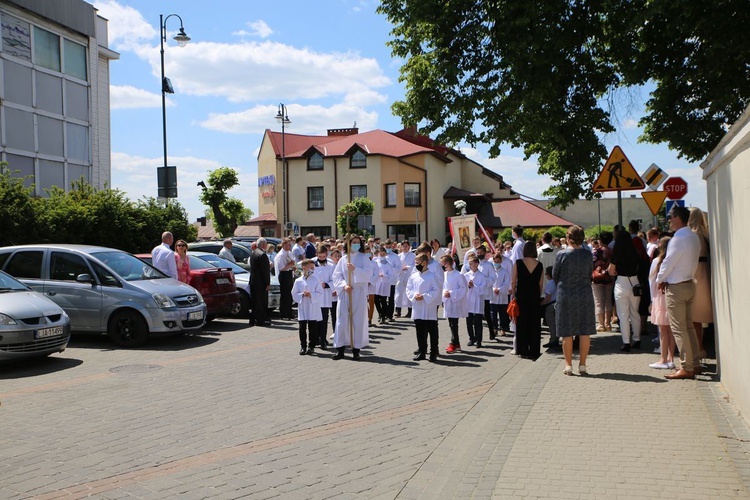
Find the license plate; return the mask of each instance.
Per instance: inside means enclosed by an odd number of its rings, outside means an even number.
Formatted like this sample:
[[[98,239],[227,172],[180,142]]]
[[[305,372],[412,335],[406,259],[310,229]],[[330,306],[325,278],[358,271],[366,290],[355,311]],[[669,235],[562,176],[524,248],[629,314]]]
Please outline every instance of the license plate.
[[[231,281],[227,278],[220,278],[216,279],[216,284],[223,285],[231,283],[229,282]]]
[[[49,328],[37,330],[35,333],[35,338],[38,339],[56,336],[63,335],[64,333],[64,328],[61,326],[58,326]]]
[[[195,312],[192,312],[188,313],[188,321],[196,320],[200,320],[203,319],[203,311],[199,311]]]

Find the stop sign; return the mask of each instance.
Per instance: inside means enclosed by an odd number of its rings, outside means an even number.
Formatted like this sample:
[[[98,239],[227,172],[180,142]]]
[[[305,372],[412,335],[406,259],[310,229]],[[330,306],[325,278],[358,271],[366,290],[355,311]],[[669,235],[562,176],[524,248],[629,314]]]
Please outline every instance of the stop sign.
[[[682,198],[687,194],[688,190],[687,182],[683,178],[679,177],[670,177],[663,185],[663,189],[668,193],[667,197],[672,200],[678,200]]]

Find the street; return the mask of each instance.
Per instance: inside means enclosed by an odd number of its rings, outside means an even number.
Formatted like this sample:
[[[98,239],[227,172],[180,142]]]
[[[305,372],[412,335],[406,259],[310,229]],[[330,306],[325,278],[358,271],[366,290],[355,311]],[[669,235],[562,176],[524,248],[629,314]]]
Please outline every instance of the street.
[[[248,328],[244,321],[220,320],[208,325],[200,335],[152,340],[144,349],[116,349],[106,337],[76,336],[67,350],[48,359],[0,367],[0,421],[4,425],[0,450],[1,498],[263,498],[671,498],[750,498],[750,431],[710,372],[695,381],[665,381],[661,371],[648,369],[652,337],[645,337],[643,353],[618,354],[619,333],[592,336],[591,377],[563,377],[561,354],[545,353],[535,362],[510,355],[510,336],[448,356],[444,352],[449,336],[447,322],[440,320],[441,356],[436,363],[411,361],[416,344],[413,324],[406,318],[372,330],[361,361],[330,359],[331,351],[300,357],[296,322],[276,320],[272,328]]]

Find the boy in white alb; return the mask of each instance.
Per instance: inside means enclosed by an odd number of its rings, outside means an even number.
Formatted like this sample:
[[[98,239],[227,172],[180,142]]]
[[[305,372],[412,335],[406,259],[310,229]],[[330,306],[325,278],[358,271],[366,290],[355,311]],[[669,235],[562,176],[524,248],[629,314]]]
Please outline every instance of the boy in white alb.
[[[453,268],[454,262],[451,255],[443,255],[440,259],[440,263],[445,271],[443,284],[442,295],[443,310],[444,316],[448,321],[451,332],[451,340],[449,345],[446,350],[446,353],[450,354],[461,350],[460,342],[458,334],[458,320],[467,316],[465,300],[467,289],[467,285],[463,275]]]
[[[417,361],[426,359],[428,335],[430,340],[430,346],[429,361],[436,361],[438,354],[438,336],[437,305],[440,301],[441,289],[437,284],[433,272],[428,268],[429,256],[425,254],[419,254],[415,260],[415,270],[409,278],[406,288],[406,293],[412,303],[412,315],[415,325],[419,351],[413,359]]]
[[[490,301],[492,323],[501,334],[501,336],[505,334],[505,329],[503,328],[508,322],[506,321],[508,300],[510,289],[511,275],[507,267],[503,265],[503,256],[501,251],[497,251],[493,257],[493,265],[495,273],[495,278],[492,284],[492,291]]]
[[[392,265],[387,259],[387,252],[385,247],[380,247],[377,257],[373,258],[377,266],[377,272],[375,280],[375,304],[379,317],[379,324],[385,323],[388,318],[388,299],[390,292],[392,277]]]
[[[468,288],[467,293],[466,304],[468,316],[467,319],[467,328],[469,336],[469,346],[474,346],[481,347],[482,339],[482,323],[484,311],[484,298],[486,286],[486,277],[479,269],[479,259],[475,256],[471,256],[468,261],[469,269],[464,275]]]
[[[314,262],[315,266],[315,271],[314,275],[319,279],[323,288],[323,294],[321,300],[321,309],[322,319],[318,327],[318,338],[319,344],[322,349],[327,349],[327,340],[326,336],[328,320],[332,305],[333,282],[332,276],[335,265],[332,261],[327,258],[328,254],[328,246],[324,244],[319,244],[317,251],[317,258]],[[335,323],[335,312],[331,323]]]
[[[321,304],[323,293],[323,289],[319,279],[314,275],[315,265],[313,260],[305,259],[300,262],[302,269],[302,276],[296,279],[292,289],[292,298],[298,305],[299,338],[301,347],[299,354],[314,354],[314,349],[318,342],[318,325],[322,321]],[[306,329],[308,336],[306,340]]]

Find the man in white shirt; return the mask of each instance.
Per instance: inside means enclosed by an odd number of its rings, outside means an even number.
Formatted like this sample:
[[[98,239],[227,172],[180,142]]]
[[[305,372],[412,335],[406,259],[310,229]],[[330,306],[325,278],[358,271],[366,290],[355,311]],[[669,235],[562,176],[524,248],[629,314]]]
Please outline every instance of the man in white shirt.
[[[301,262],[305,257],[305,247],[307,243],[303,237],[299,236],[295,239],[295,243],[291,250],[291,252],[296,262]]]
[[[512,234],[515,241],[512,248],[511,253],[510,259],[514,266],[516,261],[523,258],[523,249],[525,242],[523,238],[523,226],[517,225],[512,228]]]
[[[277,254],[274,260],[274,268],[276,269],[280,287],[280,297],[279,314],[282,319],[293,319],[292,302],[292,297],[291,292],[294,284],[293,271],[295,268],[295,260],[290,250],[292,240],[284,239],[281,244],[281,249]]]
[[[687,226],[690,211],[685,207],[674,206],[669,217],[670,228],[674,233],[656,278],[657,286],[660,293],[665,293],[667,309],[670,325],[680,353],[681,368],[674,373],[664,376],[669,379],[693,379],[696,373],[700,373],[699,345],[692,318],[692,308],[695,291],[694,275],[698,265],[700,250],[700,239]]]
[[[174,251],[171,248],[174,238],[171,232],[163,232],[161,239],[162,243],[154,248],[151,253],[152,257],[152,265],[171,278],[177,279],[177,269],[175,255]]]
[[[537,259],[543,266],[545,270],[549,267],[554,266],[555,260],[559,251],[560,250],[552,246],[552,236],[550,232],[545,232],[542,239],[543,244],[537,249]],[[543,284],[541,292],[541,297],[545,296],[544,290],[547,282],[546,273],[543,279]]]
[[[235,257],[233,255],[231,251],[233,245],[231,240],[225,239],[223,243],[223,248],[219,251],[218,256],[222,258],[231,262],[236,263]]]

